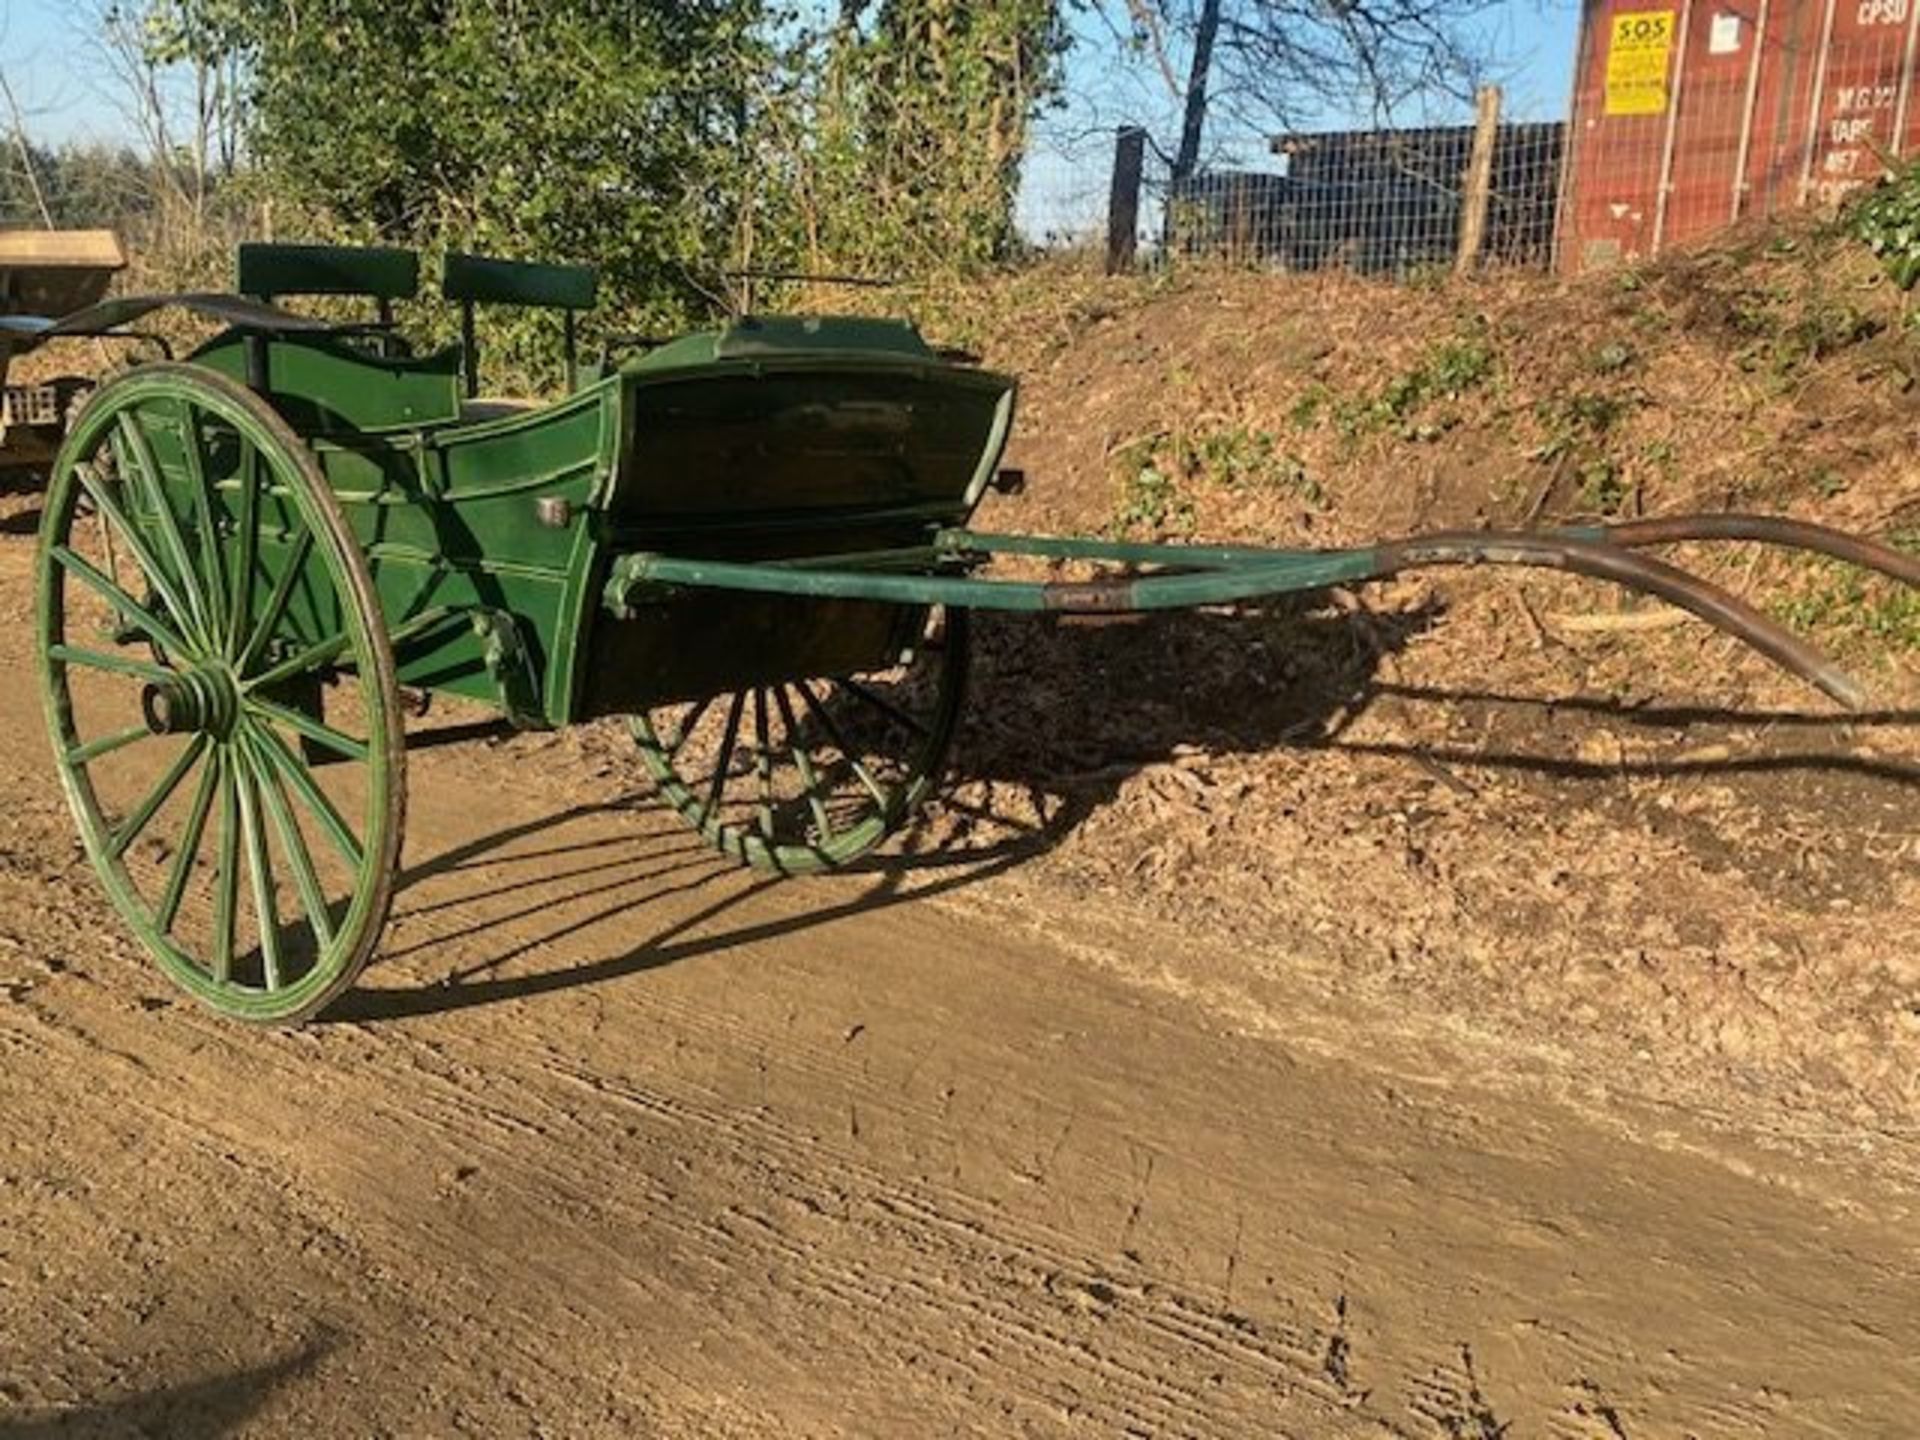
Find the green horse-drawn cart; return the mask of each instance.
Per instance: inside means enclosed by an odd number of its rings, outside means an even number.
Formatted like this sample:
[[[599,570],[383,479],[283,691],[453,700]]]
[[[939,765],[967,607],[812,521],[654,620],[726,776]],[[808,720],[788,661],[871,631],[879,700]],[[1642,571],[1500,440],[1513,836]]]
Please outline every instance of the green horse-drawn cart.
[[[524,727],[628,716],[641,759],[670,805],[711,844],[746,863],[792,873],[845,863],[903,825],[939,776],[963,699],[970,609],[1121,613],[1251,600],[1440,565],[1485,563],[1556,567],[1655,594],[1746,640],[1847,705],[1861,694],[1822,657],[1738,600],[1636,550],[1702,537],[1752,539],[1823,551],[1920,584],[1915,559],[1860,537],[1759,517],[1696,517],[1545,534],[1446,533],[1339,551],[1141,545],[980,534],[964,527],[998,472],[1013,413],[1014,382],[932,351],[908,324],[861,319],[750,319],[581,367],[572,354],[572,316],[595,300],[589,271],[451,256],[441,288],[467,317],[466,345],[417,354],[391,328],[387,306],[415,291],[418,266],[407,252],[252,246],[241,254],[239,295],[108,301],[43,333],[116,330],[160,304],[187,304],[226,326],[185,361],[140,365],[102,385],[79,414],[54,467],[39,541],[39,670],[57,762],[88,852],[116,908],[171,978],[222,1013],[264,1022],[305,1019],[350,985],[379,942],[399,858],[404,806],[403,694],[440,692],[487,702]],[[565,312],[571,394],[548,405],[476,397],[472,313],[476,303],[532,303]],[[282,295],[371,296],[382,317],[367,325],[327,325],[270,304]],[[1078,562],[1092,577],[1043,583],[982,573],[1008,554]]]

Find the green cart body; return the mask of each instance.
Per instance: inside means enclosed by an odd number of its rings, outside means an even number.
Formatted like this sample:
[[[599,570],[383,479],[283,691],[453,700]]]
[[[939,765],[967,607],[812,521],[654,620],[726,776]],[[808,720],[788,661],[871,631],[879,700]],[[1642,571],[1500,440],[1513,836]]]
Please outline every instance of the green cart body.
[[[717,559],[762,561],[907,548],[965,522],[993,475],[1013,415],[1011,380],[939,361],[910,326],[891,322],[771,320],[684,338],[616,367],[551,406],[461,399],[458,351],[422,357],[376,358],[328,337],[227,335],[195,355],[196,363],[244,380],[250,343],[265,350],[266,391],[312,451],[362,547],[395,641],[400,683],[497,702],[518,724],[556,726],[747,684],[873,668],[900,648],[901,608],[879,602],[683,592],[612,612],[601,601],[621,555],[660,552]],[[284,558],[262,551],[269,573]]]
[[[103,386],[82,412],[56,464],[41,534],[40,658],[55,753],[89,853],[118,909],[171,977],[224,1013],[267,1022],[305,1019],[342,991],[374,951],[391,894],[403,811],[403,690],[481,700],[524,728],[630,716],[640,756],[667,799],[710,844],[746,862],[788,872],[845,863],[902,826],[939,776],[965,687],[966,613],[977,608],[1111,614],[1265,599],[1437,565],[1516,564],[1568,570],[1657,595],[1739,636],[1846,704],[1861,691],[1814,650],[1733,597],[1638,551],[1675,540],[1746,539],[1814,549],[1920,584],[1920,561],[1874,541],[1771,517],[1695,516],[1539,534],[1447,533],[1334,550],[1158,545],[974,533],[967,522],[996,480],[1014,415],[1014,381],[933,350],[908,323],[858,318],[752,318],[580,367],[572,319],[596,298],[589,271],[452,256],[442,290],[463,309],[464,344],[419,354],[391,326],[391,306],[417,288],[417,262],[407,252],[281,246],[244,249],[238,295],[110,301],[42,333],[117,332],[160,303],[186,304],[227,324],[182,364],[143,365]],[[571,391],[551,404],[477,398],[473,306],[505,301],[562,311]],[[294,294],[364,295],[378,306],[369,324],[323,324],[267,303]],[[996,578],[988,568],[1009,554],[1074,565],[1093,574],[1047,581]],[[124,800],[109,798],[99,770],[164,742]],[[108,682],[122,683],[132,722],[89,728],[81,714]],[[170,856],[138,875],[139,840],[159,817],[178,814]],[[347,680],[358,686],[358,725],[338,722],[331,696]],[[204,939],[182,934],[206,891]],[[326,773],[341,765],[361,776],[329,793]],[[77,620],[87,603],[107,613],[89,636]],[[242,947],[242,911],[250,907],[258,948]],[[104,551],[83,548],[92,523]]]

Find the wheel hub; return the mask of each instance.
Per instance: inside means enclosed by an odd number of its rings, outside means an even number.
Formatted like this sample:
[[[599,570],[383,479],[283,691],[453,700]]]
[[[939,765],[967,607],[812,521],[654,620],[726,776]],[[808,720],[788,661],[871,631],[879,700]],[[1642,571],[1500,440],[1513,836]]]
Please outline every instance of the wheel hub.
[[[148,683],[141,692],[142,715],[150,732],[156,735],[206,733],[223,740],[230,735],[239,710],[239,690],[231,671],[226,666],[210,666],[174,674],[165,680]]]

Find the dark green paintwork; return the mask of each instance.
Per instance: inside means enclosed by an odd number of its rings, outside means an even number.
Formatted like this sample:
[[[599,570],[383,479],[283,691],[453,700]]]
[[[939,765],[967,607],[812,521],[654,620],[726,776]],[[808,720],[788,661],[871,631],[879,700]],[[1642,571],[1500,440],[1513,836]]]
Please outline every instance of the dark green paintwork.
[[[279,337],[263,345],[267,366],[267,391],[278,410],[303,435],[352,436],[441,426],[458,421],[461,411],[460,350],[450,346],[423,356],[383,356],[323,334]],[[229,331],[194,352],[190,360],[244,384],[250,376],[246,339]]]
[[[364,549],[396,642],[402,684],[495,701],[522,723],[555,724],[748,686],[885,666],[928,603],[1012,610],[1144,610],[1217,603],[1362,579],[1374,568],[1371,551],[1301,552],[975,535],[962,528],[995,471],[1011,421],[1014,388],[1007,378],[941,359],[901,321],[786,317],[749,320],[661,345],[549,407],[463,405],[454,353],[388,360],[325,337],[287,336],[264,341],[271,399],[308,440]],[[1078,586],[980,579],[967,572],[997,553],[1152,566],[1172,571]],[[195,361],[238,379],[248,373],[247,341],[230,334],[202,349]]]
[[[505,304],[584,311],[596,305],[597,280],[591,267],[510,261],[453,252],[446,255],[441,286],[442,298],[455,303]]]
[[[963,527],[996,470],[1012,418],[1012,381],[938,357],[909,324],[887,320],[778,317],[748,320],[658,346],[550,406],[462,402],[457,351],[389,359],[328,336],[220,337],[195,354],[195,363],[242,380],[263,351],[269,398],[307,442],[363,549],[391,632],[402,684],[492,701],[522,724],[552,725],[750,686],[887,666],[929,604],[1016,610],[1143,610],[1220,603],[1362,579],[1375,569],[1372,551],[1294,552],[1241,547],[1177,547],[971,534]],[[1081,584],[986,580],[969,572],[1001,553],[1155,567],[1160,572]],[[516,284],[514,267],[455,268],[463,294],[504,294]],[[170,484],[186,480],[161,456]]]
[[[238,247],[237,288],[240,294],[266,299],[281,296],[345,295],[393,301],[413,298],[418,292],[419,263],[416,253],[406,249],[250,242]]]

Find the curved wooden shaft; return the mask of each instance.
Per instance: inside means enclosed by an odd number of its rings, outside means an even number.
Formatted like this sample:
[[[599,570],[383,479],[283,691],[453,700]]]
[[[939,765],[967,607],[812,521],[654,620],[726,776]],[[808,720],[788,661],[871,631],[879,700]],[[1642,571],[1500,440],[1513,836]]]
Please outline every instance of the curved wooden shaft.
[[[1863,708],[1867,697],[1864,688],[1819,651],[1729,592],[1665,562],[1635,554],[1620,545],[1565,537],[1493,532],[1442,532],[1384,544],[1374,548],[1378,576],[1427,567],[1490,564],[1556,569],[1614,583],[1661,599],[1736,637],[1850,709]]]
[[[1592,538],[1629,548],[1708,540],[1748,541],[1817,553],[1867,568],[1920,588],[1920,557],[1874,540],[1817,524],[1771,516],[1740,514],[1705,514],[1653,518],[1565,532],[1580,538]]]

